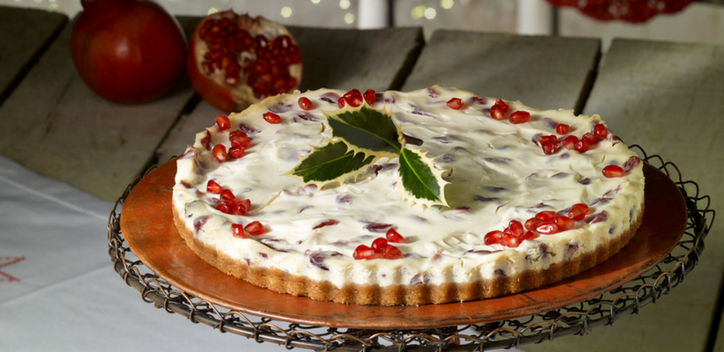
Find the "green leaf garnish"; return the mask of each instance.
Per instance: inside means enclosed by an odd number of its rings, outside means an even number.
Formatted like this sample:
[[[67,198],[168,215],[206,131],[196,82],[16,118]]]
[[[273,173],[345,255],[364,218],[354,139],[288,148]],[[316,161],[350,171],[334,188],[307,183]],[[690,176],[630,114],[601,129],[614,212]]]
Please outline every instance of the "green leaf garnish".
[[[388,113],[370,108],[366,103],[355,109],[349,106],[338,111],[325,113],[332,132],[332,139],[327,145],[317,148],[293,169],[289,174],[303,178],[304,182],[317,181],[322,182],[346,179],[361,171],[363,167],[383,157],[393,158],[397,157],[400,165],[398,173],[403,197],[414,203],[418,203],[424,206],[437,205],[447,205],[444,195],[444,186],[447,182],[442,179],[443,170],[434,168],[432,160],[419,152],[405,147],[400,128]]]
[[[331,181],[347,174],[355,171],[372,162],[375,157],[351,151],[344,142],[329,143],[321,148],[317,148],[300,163],[292,172],[293,175],[301,177],[305,182],[314,181]]]

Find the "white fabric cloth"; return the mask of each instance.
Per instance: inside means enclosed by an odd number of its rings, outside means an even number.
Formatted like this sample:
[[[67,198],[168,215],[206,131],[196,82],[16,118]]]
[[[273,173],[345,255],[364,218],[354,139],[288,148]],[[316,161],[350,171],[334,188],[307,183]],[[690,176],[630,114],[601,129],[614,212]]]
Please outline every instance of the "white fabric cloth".
[[[204,324],[193,324],[181,315],[168,313],[142,300],[139,292],[125,284],[113,269],[107,251],[107,220],[113,204],[80,191],[65,184],[39,176],[0,155],[0,351],[178,351],[211,350],[218,352],[229,351],[284,351],[284,347],[269,343],[260,344],[241,336],[229,333],[223,334]]]

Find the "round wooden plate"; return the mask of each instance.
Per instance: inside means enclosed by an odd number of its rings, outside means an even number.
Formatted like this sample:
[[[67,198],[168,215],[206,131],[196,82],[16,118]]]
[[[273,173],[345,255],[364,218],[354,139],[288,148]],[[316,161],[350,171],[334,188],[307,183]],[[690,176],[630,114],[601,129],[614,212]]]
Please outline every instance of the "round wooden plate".
[[[176,168],[175,161],[171,161],[152,171],[133,188],[123,204],[120,223],[122,232],[130,248],[149,269],[172,285],[196,297],[227,308],[262,317],[310,325],[367,329],[417,329],[498,321],[548,311],[589,299],[616,288],[637,277],[662,260],[675,248],[685,230],[687,222],[687,212],[684,199],[675,185],[667,176],[648,164],[644,168],[646,179],[644,219],[637,233],[625,248],[604,263],[568,279],[547,286],[517,294],[477,301],[435,305],[390,307],[349,305],[315,301],[308,298],[276,293],[253,285],[225,274],[203,261],[190,250],[177,232],[172,219],[171,196]]]

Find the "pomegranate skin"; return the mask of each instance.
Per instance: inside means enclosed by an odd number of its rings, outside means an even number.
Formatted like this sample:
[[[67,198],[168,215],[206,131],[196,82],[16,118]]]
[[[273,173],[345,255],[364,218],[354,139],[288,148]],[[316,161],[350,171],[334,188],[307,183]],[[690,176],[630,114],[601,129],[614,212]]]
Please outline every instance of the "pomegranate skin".
[[[178,22],[159,5],[150,1],[122,0],[103,0],[89,1],[83,0],[84,12],[80,14],[74,24],[71,36],[71,55],[76,68],[80,76],[89,88],[100,97],[116,104],[140,104],[155,100],[172,88],[185,71],[186,40]]]

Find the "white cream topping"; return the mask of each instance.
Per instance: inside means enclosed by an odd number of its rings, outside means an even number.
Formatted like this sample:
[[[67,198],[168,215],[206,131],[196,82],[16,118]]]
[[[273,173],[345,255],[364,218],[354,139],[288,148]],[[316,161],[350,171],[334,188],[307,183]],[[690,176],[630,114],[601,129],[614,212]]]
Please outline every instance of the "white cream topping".
[[[395,187],[398,181],[396,159],[381,159],[356,181],[339,185],[306,185],[301,179],[287,175],[305,155],[329,142],[331,131],[322,112],[338,110],[334,95],[341,96],[346,92],[324,89],[269,98],[230,117],[233,130],[242,124],[259,132],[248,134],[252,141],[243,158],[219,163],[201,143],[207,132],[198,133],[194,144],[178,160],[178,171],[173,192],[173,204],[186,221],[187,226],[202,242],[235,259],[266,268],[274,268],[340,287],[348,283],[381,285],[462,283],[548,267],[572,256],[588,252],[622,234],[638,212],[643,199],[644,180],[641,163],[621,178],[605,178],[601,170],[609,164],[622,165],[635,154],[615,138],[605,139],[584,154],[562,148],[553,155],[546,155],[534,141],[536,135],[555,134],[555,123],[570,125],[570,135],[580,137],[601,122],[598,116],[574,116],[570,110],[541,111],[527,107],[519,102],[508,102],[512,111],[523,110],[531,113],[530,122],[516,124],[491,118],[489,111],[496,99],[486,98],[483,104],[473,101],[473,93],[450,88],[433,87],[408,93],[388,91],[372,106],[391,113],[404,134],[423,142],[418,146],[407,144],[435,158],[435,167],[453,171],[444,193],[452,208],[422,208],[403,201]],[[503,230],[511,220],[524,221],[542,210],[562,211],[577,203],[589,204],[591,211],[587,221],[577,221],[574,229],[525,241],[515,248],[483,244],[483,236],[491,230]],[[402,259],[353,260],[352,253],[359,244],[368,244],[386,233],[369,231],[373,224],[391,224],[406,239],[406,243],[395,244],[406,256]],[[219,196],[205,193],[208,180],[212,180],[233,191],[237,197],[250,199],[253,207],[247,216],[229,215],[214,209],[209,200]],[[232,235],[231,224],[247,224],[256,220],[264,224],[267,232],[257,237],[238,238]],[[217,126],[208,127],[212,145],[221,143],[229,147],[229,130],[220,132]],[[282,124],[268,124],[261,116],[269,110],[281,116]],[[308,97],[314,105],[314,110],[304,111],[296,104],[300,96]],[[445,104],[454,96],[466,102],[461,110],[453,110]],[[312,229],[326,220],[337,220],[338,224]],[[607,215],[602,221],[590,221],[601,212]]]

